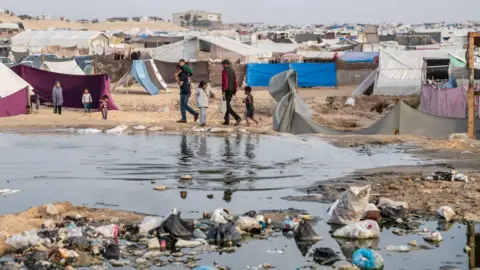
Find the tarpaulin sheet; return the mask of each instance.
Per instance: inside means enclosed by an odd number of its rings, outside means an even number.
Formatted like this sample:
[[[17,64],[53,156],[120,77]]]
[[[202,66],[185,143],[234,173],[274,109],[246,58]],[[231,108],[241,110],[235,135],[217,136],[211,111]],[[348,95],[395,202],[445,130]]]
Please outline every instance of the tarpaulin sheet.
[[[5,117],[9,117],[26,113],[26,107],[28,104],[28,87],[18,91],[10,95],[0,98],[0,118]]]
[[[434,85],[428,84],[424,84],[421,90],[420,111],[427,114],[455,118],[466,118],[466,107],[467,93],[462,85],[455,88],[444,88],[442,89]]]
[[[336,68],[335,63],[290,63],[290,68],[295,70],[297,74],[298,78],[298,87],[331,87],[337,85]]]
[[[345,52],[344,54],[340,56],[340,59],[346,62],[352,63],[356,63],[360,62],[369,63],[374,62],[374,58],[379,56],[379,52]]]
[[[92,74],[93,56],[89,55],[87,56],[77,56],[76,55],[75,60],[77,64],[83,71],[86,75],[90,75]]]
[[[290,68],[288,63],[284,64],[247,64],[247,85],[255,87],[264,87],[268,86],[271,78],[279,73],[286,71]]]
[[[55,73],[25,66],[21,65],[12,67],[13,71],[31,85],[34,89],[33,91],[40,96],[42,102],[46,101],[51,103],[52,97],[52,90],[56,81],[60,81],[63,92],[63,106],[74,108],[83,108],[82,97],[85,88],[89,89],[91,95],[93,99],[92,108],[99,108],[100,101],[104,94],[105,95],[109,96],[108,109],[111,110],[119,110],[113,99],[110,92],[110,82],[108,77],[106,74],[98,75],[86,75],[80,76]]]
[[[95,74],[107,74],[110,79],[112,83],[116,83],[121,79],[128,73],[131,71],[132,65],[132,60],[111,60],[99,59],[95,59],[96,63],[95,64]]]
[[[149,59],[151,60],[145,60],[145,62],[144,62],[147,69],[149,75],[154,85],[160,90],[168,90],[168,87],[166,83],[156,67],[154,63],[153,59]]]
[[[152,95],[157,95],[159,94],[159,90],[150,77],[150,76],[146,67],[145,64],[144,60],[133,60],[132,73],[137,82],[141,84],[148,93]]]
[[[52,62],[48,61],[44,61],[41,67],[39,68],[42,70],[48,71],[65,74],[76,75],[86,75],[84,71],[79,67],[76,61],[72,59],[73,60],[58,62],[54,61]]]
[[[274,112],[273,117],[274,130],[278,132],[283,132],[297,134],[314,133],[333,134],[331,135],[354,134],[364,135],[377,134],[411,134],[438,139],[448,138],[451,133],[466,133],[468,129],[467,119],[450,118],[435,116],[423,113],[412,108],[401,101],[388,113],[381,119],[369,127],[361,130],[350,132],[345,132],[332,130],[320,124],[316,123],[312,120],[312,112],[298,94],[296,88],[296,80],[297,76],[295,70],[291,70],[281,73],[272,78],[269,88],[269,92],[277,102],[277,106]],[[476,119],[477,135],[480,135],[480,119]]]
[[[201,81],[209,81],[209,69],[207,61],[198,61],[196,62],[191,62],[185,63],[193,70],[193,75],[190,80],[195,83],[199,83]],[[154,60],[154,62],[160,74],[167,84],[172,84],[176,82],[174,75],[176,71],[177,62],[169,62]]]

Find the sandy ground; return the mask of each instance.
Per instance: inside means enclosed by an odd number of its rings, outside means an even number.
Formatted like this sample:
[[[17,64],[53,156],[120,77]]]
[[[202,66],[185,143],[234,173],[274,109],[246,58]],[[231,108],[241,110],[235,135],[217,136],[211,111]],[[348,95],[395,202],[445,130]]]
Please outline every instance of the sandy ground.
[[[25,29],[36,30],[47,30],[50,28],[67,28],[74,30],[78,30],[85,29],[97,31],[123,30],[127,30],[133,28],[137,28],[141,29],[146,28],[159,31],[162,30],[178,31],[187,30],[184,28],[176,25],[170,22],[116,22],[112,23],[108,22],[101,22],[94,24],[85,24],[73,22],[66,22],[58,20],[27,20],[23,21],[16,16],[12,16],[0,15],[0,21],[5,22],[24,22]]]

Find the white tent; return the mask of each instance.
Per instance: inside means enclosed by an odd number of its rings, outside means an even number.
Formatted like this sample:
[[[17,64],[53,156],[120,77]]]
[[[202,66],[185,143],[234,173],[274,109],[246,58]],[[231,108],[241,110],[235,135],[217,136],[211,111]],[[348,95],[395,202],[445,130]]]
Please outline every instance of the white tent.
[[[40,69],[57,73],[73,75],[86,75],[84,71],[79,67],[75,60],[71,60],[69,61],[55,62],[47,61],[43,62],[42,67],[41,65]]]
[[[29,88],[30,94],[32,94],[33,87],[20,77],[8,67],[1,63],[0,64],[0,77],[2,78],[2,82],[0,85],[0,97],[6,97],[27,87]]]
[[[449,58],[449,54],[458,55],[465,55],[465,50],[433,50],[411,51],[394,51],[380,50],[379,61],[379,65],[378,69],[374,71],[374,75],[369,76],[365,81],[370,81],[374,82],[374,87],[373,94],[378,95],[402,96],[420,93],[420,89],[422,84],[422,75],[424,58]],[[358,95],[363,93],[372,83],[363,82],[353,93],[353,95]]]

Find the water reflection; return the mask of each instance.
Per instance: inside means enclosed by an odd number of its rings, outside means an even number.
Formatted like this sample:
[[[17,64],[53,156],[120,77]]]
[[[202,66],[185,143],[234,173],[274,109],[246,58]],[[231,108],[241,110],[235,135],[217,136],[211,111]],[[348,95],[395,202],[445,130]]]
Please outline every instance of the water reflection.
[[[188,135],[184,134],[182,136],[181,134],[180,146],[180,150],[179,165],[185,166],[189,166],[192,158],[195,156],[190,146],[187,141],[187,136]]]

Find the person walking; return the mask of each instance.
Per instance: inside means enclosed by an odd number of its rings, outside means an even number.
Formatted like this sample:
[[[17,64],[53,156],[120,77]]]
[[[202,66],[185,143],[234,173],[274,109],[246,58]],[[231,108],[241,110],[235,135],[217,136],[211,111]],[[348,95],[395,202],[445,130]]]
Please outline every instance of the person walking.
[[[222,72],[222,90],[226,104],[226,111],[224,119],[224,123],[221,125],[229,125],[230,114],[236,120],[235,127],[241,122],[240,116],[232,109],[231,103],[232,97],[236,95],[238,84],[235,72],[230,66],[230,62],[227,58],[221,62],[224,68]]]
[[[54,114],[59,114],[60,116],[62,112],[63,98],[63,94],[61,86],[59,81],[56,81],[52,91],[52,96],[53,110]]]
[[[207,115],[207,111],[209,104],[210,92],[205,81],[201,81],[197,89],[196,94],[197,107],[199,108],[200,112],[200,126],[203,127],[206,125]]]
[[[175,78],[180,87],[180,103],[181,119],[176,122],[179,123],[187,123],[186,113],[187,111],[194,116],[194,121],[197,121],[199,117],[199,113],[197,112],[188,105],[188,101],[191,94],[190,78],[193,74],[192,70],[185,64],[185,60],[180,60],[175,73]]]

